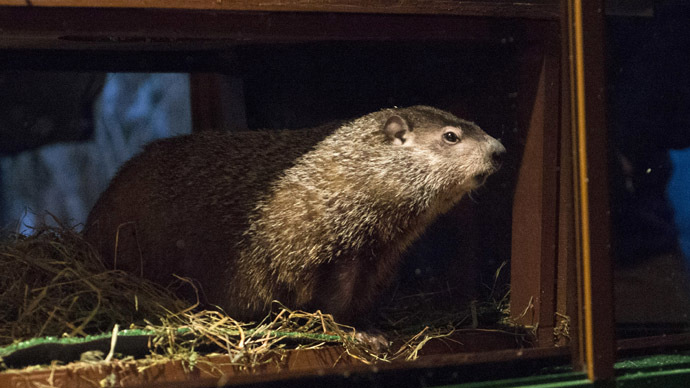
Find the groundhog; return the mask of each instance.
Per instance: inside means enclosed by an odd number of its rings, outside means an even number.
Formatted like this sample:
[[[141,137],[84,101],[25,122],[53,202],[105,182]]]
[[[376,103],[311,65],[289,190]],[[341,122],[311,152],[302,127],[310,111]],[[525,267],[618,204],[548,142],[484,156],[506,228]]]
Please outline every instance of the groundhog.
[[[262,319],[275,299],[288,307],[330,313],[339,321],[349,323],[370,310],[377,296],[391,281],[404,251],[438,215],[447,211],[467,193],[479,187],[498,168],[504,147],[473,123],[433,107],[415,106],[407,108],[385,109],[339,125],[292,131],[262,131],[238,133],[203,132],[154,142],[120,169],[89,215],[84,234],[108,264],[167,285],[176,275],[196,280],[203,301],[219,307],[238,320]]]

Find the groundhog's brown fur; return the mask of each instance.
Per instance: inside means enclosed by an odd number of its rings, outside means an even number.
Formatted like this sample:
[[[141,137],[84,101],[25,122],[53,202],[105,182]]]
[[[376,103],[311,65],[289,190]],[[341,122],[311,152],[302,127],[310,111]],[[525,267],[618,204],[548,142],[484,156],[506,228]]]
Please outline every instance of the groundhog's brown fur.
[[[436,216],[448,210],[466,193],[478,187],[497,167],[496,157],[505,151],[502,145],[472,123],[428,106],[378,111],[336,127],[294,131],[231,133],[200,133],[155,142],[123,166],[91,212],[86,225],[86,237],[99,249],[106,262],[164,284],[172,280],[172,273],[197,280],[208,302],[222,307],[229,315],[245,320],[262,318],[273,299],[294,308],[319,309],[347,321],[368,310],[379,292],[392,279],[402,253]]]

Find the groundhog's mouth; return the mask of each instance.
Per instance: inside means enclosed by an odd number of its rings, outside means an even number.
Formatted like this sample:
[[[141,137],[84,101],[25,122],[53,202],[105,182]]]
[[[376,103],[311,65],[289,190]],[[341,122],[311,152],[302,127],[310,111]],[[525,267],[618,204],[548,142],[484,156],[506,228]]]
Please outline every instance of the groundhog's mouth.
[[[475,178],[476,183],[478,186],[482,186],[486,181],[489,176],[496,172],[501,168],[501,164],[497,162],[493,162],[495,163],[492,163],[491,167],[485,171],[476,175]]]
[[[484,172],[486,173],[481,173],[475,176],[475,180],[476,184],[478,187],[484,185],[484,184],[489,176],[491,175],[491,172]]]

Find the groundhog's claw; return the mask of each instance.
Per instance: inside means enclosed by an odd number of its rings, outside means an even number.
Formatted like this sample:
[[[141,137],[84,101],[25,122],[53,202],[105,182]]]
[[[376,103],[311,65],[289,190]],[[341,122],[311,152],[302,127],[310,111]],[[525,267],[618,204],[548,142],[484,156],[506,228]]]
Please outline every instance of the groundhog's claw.
[[[375,330],[365,331],[355,333],[355,339],[369,347],[369,348],[375,352],[380,353],[388,349],[390,344],[386,337],[382,333]]]

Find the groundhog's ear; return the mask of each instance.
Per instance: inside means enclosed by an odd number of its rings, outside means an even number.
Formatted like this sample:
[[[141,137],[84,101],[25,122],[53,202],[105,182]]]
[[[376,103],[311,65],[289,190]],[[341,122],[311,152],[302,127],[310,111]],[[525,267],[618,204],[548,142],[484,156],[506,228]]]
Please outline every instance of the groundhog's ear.
[[[389,117],[384,126],[383,131],[389,139],[395,144],[403,144],[410,139],[411,135],[411,131],[407,121],[403,118],[397,115],[392,115],[394,116]]]

